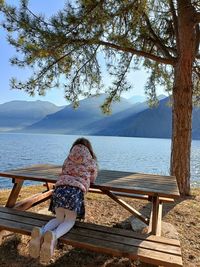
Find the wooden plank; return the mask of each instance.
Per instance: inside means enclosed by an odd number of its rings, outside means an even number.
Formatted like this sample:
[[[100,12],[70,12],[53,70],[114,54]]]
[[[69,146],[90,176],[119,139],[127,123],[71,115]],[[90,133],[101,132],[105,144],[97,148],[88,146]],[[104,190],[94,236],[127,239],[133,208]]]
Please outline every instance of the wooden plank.
[[[160,236],[150,235],[138,233],[131,230],[123,229],[114,227],[110,227],[106,228],[104,226],[90,223],[79,222],[77,221],[75,225],[75,227],[77,226],[80,228],[84,228],[90,230],[97,230],[100,232],[108,232],[121,236],[125,236],[133,238],[137,238],[141,240],[150,240],[148,241],[159,243],[173,245],[179,247],[180,247],[180,241],[175,239],[171,239]]]
[[[121,243],[144,248],[156,250],[164,252],[166,249],[166,245],[167,247],[167,252],[176,255],[180,255],[180,247],[177,246],[160,243],[156,243],[148,239],[143,239],[135,238],[128,236],[118,235],[118,232],[113,233],[112,228],[103,226],[100,231],[94,227],[94,229],[81,227],[76,226],[76,227],[72,229],[72,233],[77,233],[78,235],[82,235],[87,236],[92,238],[93,237],[105,240],[106,241],[111,241],[119,243]],[[41,226],[43,222],[39,219],[35,218],[35,219],[27,217],[23,217],[23,218],[19,215],[8,214],[6,213],[1,213],[0,216],[1,220],[7,220],[9,223],[12,222],[16,223],[16,229],[19,222],[23,222],[23,224],[34,226]]]
[[[47,191],[48,190],[54,189],[55,184],[53,183],[47,183],[47,182],[43,185],[47,187]]]
[[[142,248],[133,247],[128,245],[120,244],[114,242],[97,239],[93,236],[91,239],[86,236],[81,236],[78,234],[74,234],[70,232],[61,238],[59,239],[63,242],[71,245],[77,247],[89,249],[93,251],[106,253],[118,256],[128,257],[132,259],[138,258],[145,262],[155,263],[157,264],[161,264],[165,263],[164,265],[167,266],[172,267],[170,266],[177,267],[182,266],[181,262],[181,258],[182,257],[155,251],[150,251],[146,249]],[[5,225],[6,229],[18,233],[30,235],[33,226],[21,222],[17,225],[16,222],[0,219],[0,225]],[[38,225],[42,222],[38,221]],[[166,264],[167,260],[167,265]]]
[[[77,221],[75,227],[84,228],[90,230],[96,230],[104,232],[108,231],[109,232],[120,235],[129,237],[136,238],[143,240],[149,240],[153,242],[157,242],[176,246],[180,246],[180,242],[178,240],[165,238],[163,237],[157,237],[153,235],[148,235],[137,233],[131,230],[122,229],[113,227],[106,227],[104,226],[91,223],[86,223]],[[8,214],[8,216],[14,215],[21,216],[21,221],[23,221],[29,218],[31,222],[34,219],[38,219],[38,220],[43,222],[43,224],[55,217],[53,216],[52,216],[30,212],[31,211],[26,212],[9,208],[4,207],[0,207],[0,218],[2,213]],[[7,218],[9,217],[4,217]]]
[[[147,239],[153,242],[154,241],[166,244],[171,244],[176,246],[180,246],[180,242],[178,240],[165,238],[163,237],[157,237],[153,235],[149,235],[137,233],[131,230],[122,229],[113,227],[107,227],[105,228],[104,226],[91,223],[86,223],[77,221],[75,226],[76,226],[90,230],[96,230],[106,232],[106,231],[111,232],[114,234],[116,234],[129,237],[138,238],[142,240],[147,240]],[[2,213],[8,214],[8,216],[14,215],[21,216],[21,221],[23,221],[27,219],[25,218],[30,218],[30,220],[37,219],[43,222],[43,224],[55,217],[48,215],[40,214],[28,211],[24,212],[25,211],[16,210],[9,208],[4,207],[0,207],[0,218]]]
[[[180,247],[175,246],[171,245],[153,242],[149,240],[142,240],[135,238],[135,239],[131,237],[123,236],[109,232],[106,231],[90,230],[82,228],[76,227],[77,228],[73,228],[70,232],[72,233],[76,233],[77,235],[91,237],[89,238],[95,237],[96,239],[103,240],[106,242],[109,241],[121,244],[135,246],[133,247],[138,247],[152,250],[156,251],[165,252],[167,251],[167,253],[175,255],[181,255],[181,252]]]
[[[33,213],[34,212],[24,212],[11,209],[13,210],[10,213],[9,210],[11,210],[6,208],[2,207],[1,208],[0,218],[5,219],[12,221],[22,221],[27,223],[28,224],[33,224],[33,225],[37,224],[38,219],[40,223],[44,224],[50,219],[54,217],[46,215],[45,215]],[[94,231],[96,230],[100,232],[106,233],[107,232],[114,234],[114,235],[125,236],[142,240],[148,240],[152,242],[154,242],[154,236],[152,236],[142,235],[129,230],[107,227],[90,223],[76,222],[76,227],[82,228],[86,229],[86,231],[90,230]],[[175,246],[180,246],[180,243],[174,241],[177,241],[175,240],[170,240],[162,237],[158,237],[156,242],[162,243],[166,244],[168,240],[170,243],[169,242],[170,246],[171,244]],[[1,211],[5,209],[5,212]]]
[[[148,249],[140,248],[135,247],[127,245],[123,245],[113,242],[96,239],[95,237],[91,238],[74,234],[70,232],[59,239],[63,242],[69,244],[73,246],[92,250],[98,252],[104,253],[111,254],[115,256],[127,257],[131,259],[137,259],[142,260],[140,261],[150,263],[152,264],[163,265],[167,267],[178,267],[182,266],[182,260],[180,256],[173,255],[161,252],[149,250]]]
[[[4,227],[4,229],[11,231],[9,230],[13,230],[15,233],[15,229],[17,230],[20,224],[27,225],[28,225],[33,228],[35,226],[42,226],[48,222],[48,220],[46,221],[41,221],[37,218],[31,218],[23,217],[15,215],[1,214],[0,219],[1,220],[0,227]],[[6,221],[7,225],[6,227],[5,223]],[[13,227],[14,228],[9,228],[9,227]]]
[[[49,199],[52,195],[53,190],[50,190],[48,191],[36,194],[33,196],[25,199],[21,201],[16,203],[13,208],[15,209],[22,210],[27,210],[32,207],[41,203]]]
[[[161,229],[162,221],[162,201],[159,201],[158,211],[157,224],[156,228],[155,229],[156,232],[155,233],[156,236],[161,236],[162,228]],[[152,228],[153,220],[153,208],[152,208],[150,217],[150,221],[148,229],[148,233],[153,233],[152,230],[153,232]]]
[[[49,216],[41,214],[37,214],[32,212],[28,212],[12,209],[12,212],[8,211],[3,212],[1,207],[0,216],[0,218],[6,220],[15,222],[20,221],[26,222],[28,224],[32,225],[36,225],[38,220],[39,221],[42,223],[43,226],[49,220],[53,218],[55,218],[55,216]]]
[[[163,191],[163,192],[156,189],[151,188],[151,189],[147,187],[148,188],[135,187],[137,186],[133,187],[125,185],[117,185],[105,184],[97,185],[99,184],[94,184],[90,186],[92,187],[91,188],[99,189],[102,190],[106,190],[116,192],[114,191],[121,192],[139,194],[148,194],[149,196],[153,196],[157,195],[160,197],[173,198],[177,198],[178,196],[177,194],[172,192],[173,193],[167,193],[167,191]]]
[[[116,194],[114,195],[119,196],[127,198],[132,198],[144,200],[151,201],[152,197],[151,197],[147,195],[133,194],[121,192],[114,191],[116,192],[111,191],[111,193]],[[106,194],[103,192],[99,189],[90,188],[89,191],[91,193],[102,194]],[[174,200],[173,198],[168,198],[160,197],[159,199],[163,202],[167,202],[171,203],[175,201]]]
[[[150,174],[145,174],[126,172],[106,170],[101,170],[98,175],[96,182],[96,187],[91,187],[101,189],[102,186],[104,188],[102,189],[118,191],[117,188],[121,188],[120,192],[144,194],[153,195],[157,194],[162,197],[171,197],[169,198],[179,197],[179,193],[175,177],[171,176],[166,176]],[[24,168],[20,170],[14,170],[9,173],[3,173],[2,175],[8,176],[11,175],[15,178],[26,177],[23,179],[29,179],[37,181],[51,182],[55,183],[57,179],[57,176],[61,170],[61,166],[53,165],[37,165],[30,168]],[[129,191],[125,190],[129,186]]]
[[[106,191],[102,191],[106,194],[116,202],[121,205],[121,206],[127,210],[132,214],[142,221],[146,224],[148,225],[149,223],[149,219],[143,216],[140,212],[136,210],[127,203],[121,199],[117,198],[117,196],[109,191],[105,190]]]
[[[156,219],[158,219],[157,223],[156,236],[161,236],[162,224],[162,209],[163,205],[162,202],[159,201],[158,214],[158,218]]]
[[[15,221],[9,221],[6,219],[4,219],[0,218],[0,229],[3,230],[4,230],[4,229],[12,232],[17,233],[28,235],[30,235],[33,228],[33,225],[23,223],[23,222],[18,223]],[[38,223],[36,226],[43,226],[39,224],[39,220]]]
[[[157,227],[158,229],[158,221],[159,217],[158,219],[159,209],[159,204],[160,202],[158,197],[153,197],[152,202],[152,226],[151,233],[156,235],[156,234],[158,230]]]
[[[8,198],[6,205],[6,207],[10,207],[12,208],[15,204],[17,200],[19,194],[23,184],[23,180],[17,182],[15,182]]]
[[[166,252],[154,251],[154,249],[158,249],[155,246],[151,249],[147,249],[141,246],[140,247],[131,245],[126,243],[128,239],[130,242],[134,242],[129,238],[125,238],[122,240],[119,236],[117,242],[115,241],[114,236],[107,235],[96,232],[94,236],[93,232],[89,233],[91,237],[87,236],[89,235],[88,231],[82,232],[80,233],[77,229],[73,229],[63,237],[61,241],[71,245],[85,248],[90,249],[94,251],[108,253],[113,255],[122,256],[128,257],[133,259],[138,258],[143,261],[154,264],[161,264],[165,263],[164,266],[182,266],[181,257],[173,254],[169,254],[169,251]],[[33,225],[27,224],[23,221],[17,222],[0,219],[0,225],[2,226],[3,222],[7,230],[11,230],[15,231],[18,227],[17,232],[24,234],[30,234]],[[37,226],[41,226],[42,222],[39,220],[37,220]]]

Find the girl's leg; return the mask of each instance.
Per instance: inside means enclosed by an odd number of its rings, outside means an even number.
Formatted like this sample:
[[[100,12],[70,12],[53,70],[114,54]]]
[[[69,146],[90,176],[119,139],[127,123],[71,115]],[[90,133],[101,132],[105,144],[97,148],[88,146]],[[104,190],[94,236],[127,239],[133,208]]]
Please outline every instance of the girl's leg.
[[[63,209],[64,211],[65,217],[64,221],[63,221],[59,224],[57,228],[56,228],[52,231],[47,231],[44,236],[44,240],[40,253],[40,261],[44,263],[49,262],[53,254],[57,239],[66,233],[72,228],[75,223],[76,217],[77,216],[76,212],[69,210]]]
[[[29,253],[31,257],[35,258],[39,257],[40,253],[40,249],[43,237],[43,234],[48,231],[53,230],[61,223],[64,221],[65,215],[65,209],[61,208],[57,208],[56,211],[56,218],[53,219],[48,222],[45,226],[41,228],[37,227],[34,227],[31,234],[31,239],[29,245]]]
[[[57,239],[59,238],[68,232],[74,225],[76,220],[77,214],[76,212],[71,210],[65,209],[65,217],[63,222],[59,224],[57,228],[52,232],[54,232]]]
[[[73,226],[75,222],[76,218],[76,212],[64,209],[65,208],[59,208],[57,209],[56,210],[56,222],[54,221],[48,225],[47,226],[52,229],[52,230],[45,228],[46,231],[44,237],[44,241],[41,248],[40,254],[40,258],[41,262],[45,263],[50,261],[50,260],[53,255],[57,239],[61,236],[68,232]],[[60,222],[57,227],[53,229],[53,226],[55,226],[57,222]]]
[[[43,234],[44,233],[48,231],[54,230],[58,225],[64,221],[65,215],[65,209],[60,207],[55,209],[56,214],[56,218],[55,218],[51,220],[44,226],[42,230],[43,230]]]

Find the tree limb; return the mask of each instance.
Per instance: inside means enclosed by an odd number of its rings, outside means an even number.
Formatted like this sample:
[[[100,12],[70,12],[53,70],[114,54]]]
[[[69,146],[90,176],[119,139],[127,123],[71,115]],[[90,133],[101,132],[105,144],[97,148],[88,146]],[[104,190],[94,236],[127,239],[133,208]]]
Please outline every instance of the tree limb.
[[[179,48],[179,42],[178,27],[178,21],[174,5],[173,0],[169,0],[170,7],[172,15],[174,26],[175,34],[176,38],[177,48]]]
[[[125,52],[129,52],[135,55],[148,58],[149,59],[154,60],[154,61],[170,65],[174,66],[176,63],[176,59],[171,57],[170,59],[162,57],[157,56],[144,51],[142,51],[135,49],[131,47],[123,47],[106,41],[102,41],[100,40],[96,42],[107,47],[113,48],[117,50]]]
[[[144,18],[146,22],[148,28],[153,37],[154,43],[162,52],[167,58],[172,58],[172,57],[169,52],[165,45],[164,46],[161,40],[157,35],[153,29],[150,21],[147,15],[144,12]]]
[[[119,45],[105,41],[101,40],[93,39],[73,39],[67,38],[66,40],[67,44],[74,43],[76,43],[82,45],[86,44],[89,45],[98,45],[98,44],[103,46],[115,49],[119,51],[128,52],[134,55],[135,55],[148,58],[157,62],[170,65],[175,66],[176,62],[176,58],[172,58],[172,56],[170,59],[162,57],[157,56],[153,54],[143,51],[138,50],[131,47],[123,47]]]
[[[195,49],[195,53],[197,56],[199,52],[200,40],[200,31],[198,23],[196,26],[196,40]]]

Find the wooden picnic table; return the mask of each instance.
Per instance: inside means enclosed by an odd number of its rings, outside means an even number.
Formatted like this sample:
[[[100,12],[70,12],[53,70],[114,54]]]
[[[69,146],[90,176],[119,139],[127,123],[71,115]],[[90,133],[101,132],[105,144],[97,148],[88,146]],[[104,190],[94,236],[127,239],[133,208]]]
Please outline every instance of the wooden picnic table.
[[[59,241],[72,246],[91,250],[97,252],[109,254],[121,257],[125,257],[142,262],[145,267],[165,266],[166,267],[183,267],[181,248],[179,240],[171,239],[161,236],[162,206],[162,202],[174,200],[173,199],[179,197],[179,193],[175,177],[131,172],[107,170],[100,170],[95,183],[91,185],[89,191],[93,193],[102,193],[107,195],[138,218],[149,226],[149,234],[136,233],[131,230],[120,229],[86,222],[76,222],[74,227],[68,233],[61,237]],[[48,215],[27,211],[30,208],[47,200],[51,197],[53,191],[54,185],[61,170],[61,166],[46,164],[39,164],[17,169],[0,172],[0,177],[12,178],[13,186],[7,200],[5,207],[0,206],[0,244],[2,243],[7,231],[28,235],[30,235],[34,226],[41,227],[53,217]],[[17,202],[18,197],[22,188],[24,181],[31,181],[42,182],[47,187],[44,191]],[[121,196],[147,200],[152,202],[151,214],[150,218],[146,217],[123,200],[125,199],[120,199]]]
[[[180,196],[175,176],[167,176],[151,174],[147,174],[132,172],[105,170],[100,170],[95,183],[91,185],[90,192],[98,193],[102,193],[107,195],[134,215],[149,226],[149,232],[155,235],[161,235],[162,207],[163,201],[172,200]],[[10,170],[2,172],[0,170],[0,176],[14,179],[13,180],[13,186],[5,207],[14,208],[20,210],[25,210],[50,198],[53,190],[53,186],[57,180],[59,173],[61,173],[61,166],[49,164],[39,164],[22,168]],[[48,189],[22,201],[16,202],[24,181],[28,181],[44,182]],[[120,196],[131,197],[140,199],[146,199],[152,202],[151,218],[146,217],[129,205],[123,200],[118,197]]]

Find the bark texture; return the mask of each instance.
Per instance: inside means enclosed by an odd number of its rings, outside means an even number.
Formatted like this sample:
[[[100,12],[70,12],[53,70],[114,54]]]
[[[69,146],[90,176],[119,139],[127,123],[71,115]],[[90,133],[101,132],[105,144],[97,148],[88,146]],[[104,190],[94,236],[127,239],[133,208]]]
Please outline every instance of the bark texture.
[[[195,55],[195,24],[193,20],[194,16],[194,11],[190,0],[180,0],[178,3],[178,22],[179,26],[178,39],[179,37],[178,58],[175,68],[175,78],[173,92],[173,102],[172,125],[172,138],[171,161],[171,175],[176,175],[177,181],[181,195],[190,195],[190,162],[191,142],[192,120],[192,67]]]

